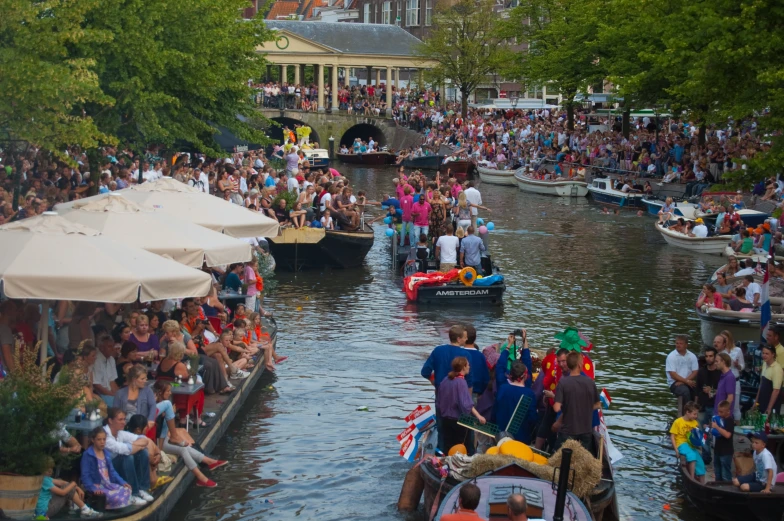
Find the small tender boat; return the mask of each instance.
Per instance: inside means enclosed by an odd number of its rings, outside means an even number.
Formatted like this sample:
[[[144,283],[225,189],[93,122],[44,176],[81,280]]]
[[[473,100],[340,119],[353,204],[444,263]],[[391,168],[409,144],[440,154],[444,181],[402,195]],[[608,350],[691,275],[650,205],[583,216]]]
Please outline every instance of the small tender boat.
[[[442,155],[423,155],[425,156],[411,157],[407,157],[402,161],[402,165],[407,168],[418,170],[438,170],[446,156]]]
[[[437,282],[422,283],[416,290],[416,303],[423,304],[452,305],[480,305],[499,306],[503,305],[503,297],[506,287],[502,277],[493,277],[500,280],[488,285],[483,285],[478,281],[472,285],[465,284],[459,280],[448,282]],[[434,259],[422,260],[406,260],[403,271],[404,275],[404,283],[411,280],[407,277],[417,274],[428,276],[436,271],[436,263]],[[482,257],[482,262],[483,276],[500,275],[500,271],[493,263],[489,254]],[[410,299],[413,300],[407,290],[403,287]]]
[[[464,179],[472,177],[475,170],[476,170],[476,166],[471,160],[457,160],[455,161],[449,161],[441,165],[438,169],[442,175],[447,175],[447,173],[453,174],[455,177]]]
[[[722,235],[702,238],[698,237],[691,237],[675,231],[656,223],[655,226],[667,243],[674,246],[688,250],[700,253],[725,256],[725,249],[731,243],[732,237],[729,235]]]
[[[781,521],[784,510],[784,486],[780,483],[774,486],[770,494],[746,492],[742,492],[730,482],[708,482],[704,484],[697,481],[690,476],[684,464],[680,464],[679,469],[684,491],[691,502],[697,506],[707,519],[713,519],[729,521],[743,520],[748,521]],[[759,329],[757,337],[759,340]]]
[[[350,164],[381,165],[394,164],[396,159],[395,155],[385,151],[379,152],[368,152],[355,154],[351,153],[347,154],[339,153],[336,154],[337,158],[342,162]]]
[[[673,202],[673,207],[672,218],[682,217],[688,220],[692,220],[696,219],[695,213],[696,213],[698,206],[695,204],[684,201],[679,202]],[[658,217],[659,212],[662,208],[664,204],[663,200],[645,197],[643,197],[642,204],[646,207],[648,214]]]
[[[480,178],[483,183],[510,186],[515,186],[515,170],[500,170],[481,166],[477,166],[477,170]]]
[[[279,236],[268,238],[271,253],[275,259],[277,267],[290,271],[298,271],[302,269],[314,268],[319,269],[325,267],[348,268],[358,267],[362,265],[366,256],[374,242],[374,234],[371,227],[366,224],[363,230],[356,231],[334,230],[325,230],[321,228],[283,228]]]
[[[610,178],[595,178],[587,188],[594,200],[599,203],[615,206],[637,208],[642,206],[643,193],[627,193],[614,189]]]
[[[746,227],[756,227],[762,225],[770,216],[770,214],[756,210],[746,209],[743,209],[735,211],[740,217]],[[695,212],[695,218],[700,217],[707,222],[712,221],[715,225],[715,221],[719,214],[711,213]]]
[[[525,192],[564,197],[585,197],[588,193],[588,184],[584,181],[564,179],[565,180],[539,180],[525,175],[523,170],[519,169],[514,175],[514,179],[519,189]]]
[[[318,169],[328,167],[330,162],[328,152],[326,149],[303,149],[303,152],[311,167]]]

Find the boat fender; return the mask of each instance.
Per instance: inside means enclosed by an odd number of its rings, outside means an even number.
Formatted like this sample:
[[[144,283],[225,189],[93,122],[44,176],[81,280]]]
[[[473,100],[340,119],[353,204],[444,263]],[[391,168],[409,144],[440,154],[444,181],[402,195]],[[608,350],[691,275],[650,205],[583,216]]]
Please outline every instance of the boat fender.
[[[477,274],[475,269],[471,267],[467,267],[459,270],[459,279],[464,285],[469,287],[473,285],[476,279]]]
[[[420,470],[419,465],[414,465],[407,473],[402,486],[401,491],[397,505],[399,511],[406,512],[412,512],[417,510],[424,490],[425,483]]]

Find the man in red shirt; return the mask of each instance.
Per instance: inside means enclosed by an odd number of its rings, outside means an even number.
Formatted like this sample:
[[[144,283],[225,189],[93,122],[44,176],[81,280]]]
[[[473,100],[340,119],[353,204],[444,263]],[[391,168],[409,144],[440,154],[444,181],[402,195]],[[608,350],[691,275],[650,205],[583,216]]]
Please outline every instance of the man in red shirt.
[[[449,514],[445,514],[441,517],[441,521],[484,521],[475,511],[479,504],[481,497],[481,492],[478,486],[471,483],[466,483],[460,487],[458,505],[458,509],[456,513]]]

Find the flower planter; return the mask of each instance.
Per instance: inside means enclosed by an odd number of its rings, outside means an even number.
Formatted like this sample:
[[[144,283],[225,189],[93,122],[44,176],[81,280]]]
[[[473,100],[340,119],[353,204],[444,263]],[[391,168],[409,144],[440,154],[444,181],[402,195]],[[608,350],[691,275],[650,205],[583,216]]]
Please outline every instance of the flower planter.
[[[35,508],[42,485],[43,476],[24,476],[8,474],[0,474],[0,509],[2,509],[6,516],[16,519],[33,519],[35,512]]]

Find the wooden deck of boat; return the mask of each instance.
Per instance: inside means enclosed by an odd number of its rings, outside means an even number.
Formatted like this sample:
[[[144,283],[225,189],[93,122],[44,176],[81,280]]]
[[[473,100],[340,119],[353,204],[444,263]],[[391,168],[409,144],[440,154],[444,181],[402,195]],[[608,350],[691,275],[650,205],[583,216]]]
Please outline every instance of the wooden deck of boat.
[[[263,360],[259,358],[247,378],[240,380],[231,380],[237,389],[229,394],[215,394],[205,396],[204,412],[216,414],[211,418],[203,418],[208,426],[198,429],[192,425],[189,432],[197,444],[209,455],[224,435],[241,407],[255,388],[264,370]],[[174,480],[162,487],[151,492],[155,500],[142,507],[127,507],[113,511],[103,512],[101,516],[92,519],[102,520],[139,521],[162,521],[166,520],[178,501],[195,479],[179,458],[169,473],[159,473],[159,476],[171,476]],[[264,329],[269,331],[273,342],[277,344],[277,326],[264,319]],[[73,519],[65,510],[61,514],[51,519]]]

